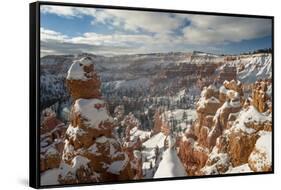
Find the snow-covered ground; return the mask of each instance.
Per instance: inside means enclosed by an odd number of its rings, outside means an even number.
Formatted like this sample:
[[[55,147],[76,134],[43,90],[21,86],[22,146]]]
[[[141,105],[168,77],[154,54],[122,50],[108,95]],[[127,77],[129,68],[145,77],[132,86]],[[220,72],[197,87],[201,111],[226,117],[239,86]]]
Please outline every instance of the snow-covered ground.
[[[100,123],[104,121],[112,121],[113,119],[114,118],[110,117],[108,112],[104,101],[103,100],[95,99],[79,99],[75,101],[74,106],[74,111],[79,113],[85,119],[87,119],[87,122],[86,122],[89,126],[90,127],[94,128],[98,128]]]
[[[227,170],[226,174],[239,173],[246,173],[253,172],[250,168],[248,164],[244,164],[236,167],[230,167],[228,171]]]
[[[147,89],[149,87],[150,83],[149,79],[145,78],[137,78],[139,79],[127,80],[118,80],[114,81],[106,82],[102,84],[104,89],[108,89],[113,92],[117,90],[125,90],[142,89]]]
[[[164,146],[164,141],[166,137],[162,132],[160,132],[153,136],[149,139],[143,143],[143,146],[147,149],[149,149],[154,148],[158,146],[159,148],[163,148]]]
[[[149,139],[143,143],[142,157],[143,163],[143,170],[144,178],[151,178],[153,177],[160,160],[162,154],[164,149],[164,143],[166,136],[161,132],[153,136]]]
[[[247,109],[245,109],[241,110],[236,120],[230,130],[238,131],[242,130],[242,131],[247,133],[250,134],[254,133],[256,130],[252,128],[246,127],[246,124],[252,122],[258,124],[262,123],[266,121],[270,121],[270,123],[272,119],[272,115],[258,112],[256,108],[253,106],[251,106]]]
[[[238,70],[237,73],[237,77],[241,82],[246,83],[252,83],[259,79],[266,79],[272,77],[272,55],[270,54],[255,54],[253,55],[248,55],[240,56],[240,58],[234,61],[230,61],[226,63],[230,66],[235,66],[238,68],[242,66],[243,64],[244,69],[239,72]]]
[[[272,162],[272,132],[266,131],[260,131],[259,133],[260,137],[259,138],[256,142],[255,146],[255,150],[253,151],[249,157],[249,161],[253,162],[255,163],[255,167],[257,171],[263,171],[265,166],[271,166]]]
[[[161,178],[174,177],[178,177],[187,176],[187,174],[183,165],[179,158],[178,158],[176,150],[172,148],[168,148],[163,154],[162,159],[154,176],[154,178]]]
[[[180,86],[174,90],[167,90],[167,94],[156,94],[152,95],[147,93],[152,86],[157,90],[163,90],[162,87],[171,87],[178,85],[176,75],[174,81],[169,78],[165,78],[159,83],[153,81],[154,77],[159,75],[161,70],[178,69],[180,65],[185,64],[223,63],[219,70],[226,64],[238,68],[243,67],[239,72],[237,68],[237,77],[242,83],[250,83],[254,82],[258,79],[264,79],[272,77],[272,59],[271,54],[260,54],[239,56],[235,61],[226,61],[224,56],[209,54],[201,52],[195,53],[176,53],[158,54],[126,55],[109,57],[90,55],[91,59],[84,60],[86,65],[93,64],[102,81],[102,85],[103,95],[107,93],[112,93],[113,100],[118,94],[120,101],[125,97],[129,99],[128,94],[136,97],[134,100],[143,101],[147,104],[143,111],[147,116],[148,108],[157,108],[157,106],[163,104],[166,110],[161,115],[162,119],[179,132],[183,132],[189,127],[191,122],[196,120],[197,116],[195,106],[196,99],[201,92],[195,83],[189,86]],[[134,141],[138,138],[143,141],[141,153],[143,164],[143,170],[144,178],[158,178],[186,176],[186,171],[177,155],[176,149],[171,147],[167,148],[165,144],[167,137],[161,132],[151,137],[151,132],[142,130],[136,127],[130,130],[130,141]],[[45,102],[59,98],[64,97],[68,94],[64,82],[66,77],[70,79],[88,80],[85,76],[79,61],[84,55],[77,55],[75,56],[49,56],[42,59],[42,64],[45,68],[40,79],[41,81],[41,94],[44,94],[41,101]],[[87,119],[89,127],[98,127],[101,122],[112,119],[110,115],[106,110],[105,102],[100,100],[91,100],[79,99],[74,104],[74,111],[79,112],[83,118]],[[259,113],[252,105],[247,109],[243,109],[237,113],[238,118],[234,123],[231,129],[226,130],[225,132],[232,130],[241,130],[249,134],[255,133],[255,129],[246,127],[247,122],[254,122],[258,123],[266,121],[271,121],[272,116],[264,113]],[[266,159],[260,161],[261,165],[271,160],[271,133],[263,132],[254,147],[267,155]],[[42,185],[47,184],[58,184],[56,177],[60,169],[52,169],[41,174],[41,179]],[[248,163],[234,168],[231,167],[226,173],[251,172]],[[222,164],[230,161],[227,155],[220,153],[214,148],[209,157],[218,156],[221,160]],[[124,163],[120,161],[111,164],[108,168],[110,172],[118,174]],[[213,97],[207,99],[200,99],[199,104],[203,106],[205,101],[216,103],[220,102],[217,98]],[[85,131],[79,131],[70,126],[67,131],[68,135],[83,133]],[[235,102],[227,102],[222,106],[227,106],[236,107]],[[74,63],[68,74],[64,68],[74,62]],[[272,90],[269,86],[267,93],[271,96]],[[251,155],[252,159],[261,159],[254,157],[258,155]],[[185,107],[176,107],[184,104],[189,105]],[[222,88],[217,90],[228,92],[227,90]],[[98,141],[103,142],[104,138],[100,137]],[[142,91],[142,95],[138,96],[138,91]],[[134,107],[130,109],[140,110],[138,107]],[[195,142],[194,148],[200,148]],[[58,66],[63,63],[66,64],[62,67]],[[86,159],[81,158],[84,164]],[[70,167],[65,171],[71,171]],[[208,171],[212,168],[204,168]],[[148,119],[152,120],[152,116]]]
[[[174,109],[176,110],[172,110],[166,111],[161,115],[162,119],[170,124],[171,127],[172,123],[172,122],[176,122],[175,127],[174,129],[179,132],[185,131],[185,130],[192,122],[196,120],[197,116],[196,111],[195,109]]]
[[[131,129],[130,132],[130,140],[132,141],[136,138],[140,138],[141,141],[142,139],[142,141],[149,138],[151,134],[151,132],[149,131],[145,131],[141,130],[136,127],[135,127]]]
[[[185,111],[187,118],[187,120],[191,120],[190,119],[194,121],[197,117],[196,110],[192,109],[177,109],[173,110],[165,111],[162,115],[163,118],[168,118],[172,117],[177,120],[182,120],[184,113]]]
[[[58,179],[58,175],[59,177],[60,172],[59,168],[53,168],[55,169],[51,169],[46,171],[41,174],[41,185],[55,185],[59,184]]]

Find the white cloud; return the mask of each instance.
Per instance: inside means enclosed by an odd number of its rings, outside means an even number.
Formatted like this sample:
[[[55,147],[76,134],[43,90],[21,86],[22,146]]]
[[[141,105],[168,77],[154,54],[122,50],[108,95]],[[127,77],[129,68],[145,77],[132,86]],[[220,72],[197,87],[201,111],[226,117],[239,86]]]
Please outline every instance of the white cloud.
[[[41,8],[41,13],[48,13],[55,14],[59,16],[71,17],[75,17],[79,16],[78,12],[76,11],[74,7],[60,6],[52,6],[42,5]]]
[[[173,16],[169,13],[148,12],[140,11],[121,10],[109,9],[105,9],[83,8],[79,7],[57,6],[47,6],[45,5],[41,7],[41,11],[43,14],[46,13],[55,14],[59,16],[63,16],[69,18],[76,17],[80,17],[84,15],[91,16],[93,17],[92,25],[101,23],[112,25],[116,27],[121,27],[126,30],[133,31],[143,30],[149,32],[166,33],[176,29],[183,24],[185,17],[177,16],[174,14]]]
[[[54,41],[62,42],[66,40],[67,40],[68,36],[52,30],[46,29],[42,27],[40,29],[40,35],[41,41],[56,40]]]
[[[141,44],[149,43],[149,42],[152,38],[151,36],[147,35],[143,35],[133,34],[135,35],[127,34],[99,34],[91,32],[92,33],[85,33],[81,36],[71,38],[69,41],[73,43],[91,44],[98,45],[103,45],[120,46],[120,45],[124,46],[128,46],[133,43],[135,44],[138,43],[143,43]]]
[[[149,45],[150,44],[157,44],[162,45],[165,43],[169,43],[171,42],[173,37],[167,34],[147,35],[149,34],[100,34],[92,32],[87,32],[80,36],[70,37],[59,32],[41,27],[40,32],[41,30],[41,41],[47,42],[48,41],[55,41],[59,43],[68,42],[66,43],[81,44],[106,45],[116,46],[120,45],[125,46],[129,46],[130,43],[134,46],[137,44]],[[174,42],[179,42],[179,39],[175,38],[174,37]]]
[[[239,42],[243,40],[248,40],[271,35],[271,20],[267,19],[248,18],[236,17],[209,16],[200,15],[190,16],[191,25],[186,27],[183,29],[184,35],[186,42],[196,44],[209,44],[216,43],[214,44],[222,43],[235,42]]]
[[[182,17],[173,16],[169,13],[147,12],[140,11],[118,10],[112,10],[109,9],[105,10],[96,12],[96,20],[93,21],[93,24],[101,22],[102,23],[110,23],[115,26],[124,27],[125,30],[134,31],[143,30],[148,32],[161,33],[169,33],[173,30],[177,29],[179,27],[183,24],[184,18]]]
[[[239,42],[243,40],[253,39],[255,38],[267,36],[271,34],[271,21],[267,19],[248,18],[238,17],[212,16],[208,15],[175,14],[168,13],[150,12],[126,10],[104,9],[83,8],[79,7],[55,6],[42,6],[42,13],[49,13],[67,17],[80,17],[83,15],[87,15],[93,17],[92,23],[93,25],[102,23],[107,24],[109,28],[114,28],[118,31],[122,29],[129,31],[141,32],[143,31],[155,33],[156,35],[163,34],[168,34],[171,41],[174,30],[182,30],[183,35],[181,40],[187,43],[196,44],[224,43],[231,42]],[[186,21],[189,21],[191,24],[182,29],[181,28]],[[181,36],[177,36],[178,39]]]
[[[85,33],[81,36],[71,37],[67,36],[55,31],[44,28],[41,28],[41,51],[43,55],[52,54],[61,54],[80,53],[85,52],[97,54],[105,53],[108,54],[127,54],[142,53],[161,52],[176,51],[180,51],[179,46],[181,43],[181,39],[167,34],[162,33],[157,35],[137,34],[98,34],[93,32]]]
[[[271,19],[263,19],[236,17],[215,16],[205,15],[177,14],[126,10],[104,9],[84,8],[78,7],[56,6],[42,6],[41,10],[43,14],[48,13],[55,14],[68,19],[77,18],[81,18],[85,15],[93,17],[91,23],[94,27],[104,23],[112,34],[101,33],[87,32],[75,37],[70,37],[59,32],[41,28],[41,41],[44,42],[44,48],[45,52],[50,52],[53,50],[47,45],[49,44],[58,51],[63,52],[75,52],[85,51],[93,53],[101,52],[114,53],[139,53],[171,51],[183,51],[191,47],[219,47],[216,45],[221,45],[244,40],[248,40],[271,35]],[[55,43],[60,43],[60,45],[55,45]],[[58,47],[62,48],[60,51]]]
[[[53,14],[67,18],[81,17],[84,15],[88,15],[94,17],[96,14],[96,9],[90,8],[75,7],[67,6],[46,5],[45,5],[41,5],[40,8],[41,13],[46,14],[46,13]]]

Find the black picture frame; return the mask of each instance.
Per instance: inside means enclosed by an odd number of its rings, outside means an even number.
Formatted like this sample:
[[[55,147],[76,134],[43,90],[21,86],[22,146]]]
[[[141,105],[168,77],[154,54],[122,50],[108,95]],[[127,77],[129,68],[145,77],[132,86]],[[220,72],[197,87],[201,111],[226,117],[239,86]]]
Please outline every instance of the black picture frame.
[[[274,16],[239,14],[226,13],[193,11],[181,10],[160,9],[152,8],[131,7],[100,5],[89,4],[71,3],[55,2],[39,1],[29,4],[29,42],[30,46],[29,53],[30,60],[29,71],[30,71],[29,78],[29,120],[30,125],[29,126],[29,185],[34,188],[48,188],[61,187],[84,186],[92,185],[115,184],[158,181],[175,180],[180,180],[204,178],[225,177],[253,175],[268,174],[273,174],[275,170],[274,151],[274,109]],[[40,107],[40,6],[42,5],[67,6],[108,9],[127,10],[173,13],[193,14],[202,15],[228,16],[235,17],[262,18],[271,19],[272,27],[272,99],[272,167],[272,171],[268,172],[241,173],[212,175],[206,176],[192,176],[168,178],[148,179],[121,181],[90,183],[69,184],[61,185],[40,185],[40,113],[39,115]]]

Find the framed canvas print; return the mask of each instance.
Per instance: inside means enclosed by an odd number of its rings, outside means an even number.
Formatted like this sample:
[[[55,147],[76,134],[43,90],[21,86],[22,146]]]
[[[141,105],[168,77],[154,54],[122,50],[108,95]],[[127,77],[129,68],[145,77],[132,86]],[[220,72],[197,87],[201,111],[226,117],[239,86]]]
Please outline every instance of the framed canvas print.
[[[30,3],[30,186],[36,188],[137,182],[260,174],[274,173],[274,127],[273,123],[274,65],[274,20],[273,16],[250,15],[141,8],[46,2]]]

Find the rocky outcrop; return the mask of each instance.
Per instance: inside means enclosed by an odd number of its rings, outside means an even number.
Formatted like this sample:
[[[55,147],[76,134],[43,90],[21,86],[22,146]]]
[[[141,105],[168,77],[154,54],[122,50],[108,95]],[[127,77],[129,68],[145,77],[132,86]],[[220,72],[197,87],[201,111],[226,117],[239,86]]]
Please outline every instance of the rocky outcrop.
[[[201,93],[201,96],[199,100],[196,105],[197,119],[196,123],[195,124],[195,133],[197,137],[199,137],[201,132],[201,128],[204,126],[208,127],[209,129],[213,124],[213,118],[217,110],[221,105],[221,103],[218,98],[219,98],[219,92],[217,88],[215,86],[211,85],[209,87],[205,87]]]
[[[196,110],[197,114],[197,119],[194,125],[189,126],[186,130],[184,135],[179,143],[179,156],[186,168],[188,175],[198,175],[201,168],[205,165],[208,158],[209,153],[208,142],[208,136],[214,124],[214,117],[221,104],[219,100],[219,91],[216,86],[210,85],[209,87],[205,87],[202,92],[199,101],[198,101]]]
[[[260,135],[255,145],[254,149],[251,153],[249,157],[249,166],[253,171],[258,172],[264,172],[271,171],[272,169],[272,134],[271,132],[261,131],[259,135]]]
[[[197,112],[198,118],[196,122],[186,130],[183,136],[179,141],[179,156],[184,164],[189,175],[209,175],[226,173],[234,168],[238,168],[243,165],[247,164],[247,170],[256,171],[271,171],[271,153],[260,146],[258,139],[262,138],[262,134],[266,133],[271,136],[272,119],[270,111],[264,112],[260,112],[266,110],[260,110],[252,105],[261,104],[260,99],[254,100],[244,98],[243,87],[240,82],[232,80],[231,82],[225,81],[218,91],[215,86],[204,87],[197,105]],[[258,89],[268,93],[265,87],[255,87]],[[271,104],[268,100],[265,104]],[[260,103],[254,103],[255,101]],[[265,140],[259,140],[263,142]]]
[[[56,118],[55,114],[51,114],[44,116],[44,117],[41,124],[40,133],[41,133],[40,138],[40,171],[43,172],[49,169],[58,168],[60,164],[64,144],[63,139],[66,130],[66,126],[61,121]]]
[[[120,106],[116,106],[114,110],[114,119],[118,122],[120,122],[124,119],[125,111],[124,105],[118,105]]]
[[[242,83],[239,81],[231,80],[230,82],[228,81],[224,81],[223,85],[226,89],[235,91],[235,92],[239,93],[239,94],[242,98],[243,94],[243,90]]]
[[[62,157],[63,162],[60,168],[61,170],[59,178],[59,182],[63,184],[82,183],[90,183],[98,181],[107,181],[126,180],[134,178],[134,174],[131,169],[130,160],[127,153],[122,148],[121,144],[117,141],[113,132],[114,125],[113,118],[108,114],[107,105],[104,101],[100,99],[100,90],[99,88],[100,82],[94,70],[93,66],[88,58],[85,58],[73,63],[68,72],[67,83],[71,96],[75,100],[72,107],[70,118],[70,124],[66,132],[65,139],[65,144]]]
[[[49,169],[58,168],[60,164],[61,160],[61,153],[56,147],[51,145],[47,148],[40,148],[44,150],[40,153],[40,171],[43,172]]]
[[[209,151],[208,149],[201,146],[192,138],[186,138],[184,135],[179,143],[179,154],[178,152],[179,157],[184,165],[186,169],[187,174],[190,176],[194,176],[199,170],[201,168],[204,166],[208,158]]]
[[[217,109],[216,113],[213,119],[214,124],[208,135],[208,139],[207,139],[209,147],[213,147],[216,143],[216,139],[222,134],[224,130],[230,127],[232,122],[237,119],[236,118],[237,114],[240,110],[242,106],[243,102],[243,97],[242,99],[243,94],[242,87],[241,83],[233,80],[229,82],[227,81],[224,82],[223,86],[220,87],[219,94],[219,99],[222,105],[219,109]]]
[[[237,119],[232,126],[227,132],[229,139],[229,153],[231,157],[232,165],[237,166],[248,162],[248,159],[255,146],[256,142],[259,137],[259,131],[266,130],[270,132],[272,123],[271,122],[272,119],[270,114],[261,113],[253,106],[249,106],[248,108],[241,110]]]
[[[222,135],[223,131],[229,127],[229,123],[227,122],[231,121],[230,122],[236,119],[236,114],[240,111],[241,107],[239,94],[236,91],[235,95],[231,96],[227,95],[227,99],[223,105],[218,109],[215,116],[214,117],[214,125],[208,136],[208,146],[211,147],[215,145],[217,137],[220,137],[218,136]]]
[[[238,93],[241,99],[242,102],[243,98],[243,90],[242,83],[239,81],[231,80],[230,82],[228,81],[224,81],[222,86],[220,87],[219,94],[219,99],[221,102],[225,102],[227,100],[231,99],[234,94],[235,96],[235,92]]]
[[[162,108],[158,108],[160,109],[157,109],[154,115],[154,126],[152,130],[152,135],[154,135],[160,132],[165,133],[163,134],[168,135],[170,132],[170,127],[168,123],[167,122],[167,118],[164,117],[166,116],[164,110]]]
[[[205,166],[196,174],[200,175],[214,175],[224,173],[227,171],[231,163],[230,162],[230,158],[227,152],[228,138],[225,136],[223,135],[219,137],[218,136],[215,147],[213,148],[211,152],[208,156]]]
[[[268,90],[268,86],[272,84],[270,84],[271,82],[269,81],[259,81],[255,82],[252,88],[252,96],[253,100],[252,103],[256,108],[259,112],[264,112],[268,110],[269,108],[271,111],[271,104],[269,100],[271,99],[267,92]]]
[[[235,121],[229,129],[225,130],[223,134],[217,138],[215,147],[213,148],[211,153],[205,166],[200,170],[200,174],[204,175],[219,174],[224,173],[228,170],[233,167],[238,167],[247,164],[251,171],[270,171],[271,167],[271,152],[266,154],[260,154],[261,149],[265,152],[264,148],[255,148],[260,144],[266,145],[267,143],[271,143],[270,136],[271,138],[271,131],[264,131],[262,127],[256,127],[252,128],[252,126],[259,126],[270,125],[271,121],[271,115],[265,115],[259,112],[252,105],[246,109],[242,109],[237,117]],[[263,133],[267,133],[268,141],[263,140],[262,143],[258,143],[257,139],[260,139]],[[268,149],[271,149],[271,145],[267,145]]]
[[[138,119],[131,113],[127,114],[129,115],[126,115],[121,123],[122,127],[125,128],[125,135],[123,145],[124,151],[127,153],[131,163],[132,168],[131,169],[135,175],[136,180],[137,179],[141,179],[143,174],[142,173],[142,159],[141,152],[142,142],[147,139],[145,138],[147,137],[142,137],[140,133],[138,133],[139,127],[140,127],[140,123]]]
[[[98,76],[97,75],[95,71],[94,73],[94,68],[93,61],[91,57],[84,57],[79,60],[75,61],[74,62],[71,66],[68,72],[67,79],[66,83],[71,96],[74,100],[81,98],[87,99],[92,98],[100,98],[101,96],[100,87],[101,83]]]
[[[236,80],[237,74],[237,70],[236,66],[232,66],[224,65],[219,73],[218,79],[221,83],[222,82],[226,80],[230,81],[232,80]]]
[[[248,162],[248,158],[252,151],[255,145],[258,136],[254,134],[248,134],[244,132],[240,131],[238,132],[236,132],[230,133],[229,138],[229,144],[228,151],[230,156],[231,162],[233,166],[238,166],[244,164]]]

